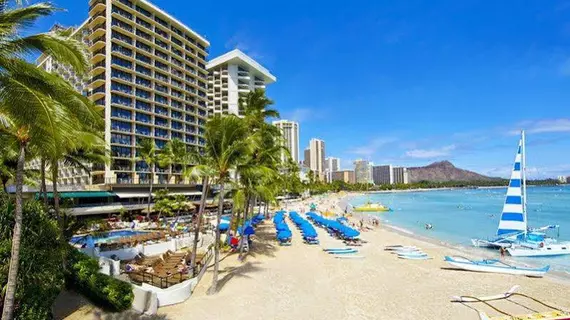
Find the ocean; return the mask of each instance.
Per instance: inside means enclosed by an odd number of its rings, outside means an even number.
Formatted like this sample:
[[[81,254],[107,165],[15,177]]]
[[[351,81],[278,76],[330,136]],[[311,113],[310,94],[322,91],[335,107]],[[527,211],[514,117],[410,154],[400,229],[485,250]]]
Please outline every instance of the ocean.
[[[483,188],[476,189],[436,190],[417,192],[375,193],[350,199],[350,203],[355,206],[363,204],[368,200],[375,202],[380,202],[392,208],[392,212],[374,214],[386,223],[409,231],[415,234],[435,239],[455,246],[471,248],[470,238],[492,238],[496,232],[507,188]],[[529,186],[527,190],[527,215],[529,227],[537,227],[554,224],[560,225],[559,234],[554,230],[548,234],[554,237],[558,236],[560,241],[570,241],[570,186],[549,187]],[[570,254],[569,256],[545,258],[517,258],[518,261],[533,265],[550,264],[554,270],[570,272]],[[424,229],[426,223],[432,224],[433,229],[429,230]]]

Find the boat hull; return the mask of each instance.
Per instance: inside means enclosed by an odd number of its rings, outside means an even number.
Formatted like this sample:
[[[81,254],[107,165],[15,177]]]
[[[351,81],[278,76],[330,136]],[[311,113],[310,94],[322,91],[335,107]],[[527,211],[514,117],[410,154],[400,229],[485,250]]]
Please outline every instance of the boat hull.
[[[542,268],[528,268],[500,265],[489,263],[485,263],[461,258],[457,258],[446,256],[445,261],[449,264],[459,269],[470,271],[490,273],[497,273],[518,275],[522,275],[532,277],[542,277],[549,269],[549,265]]]
[[[514,257],[546,257],[561,256],[570,255],[570,245],[548,245],[541,248],[536,248],[518,247],[506,248],[509,254]]]
[[[498,249],[502,247],[504,248],[508,248],[512,246],[512,243],[508,242],[501,242],[491,241],[480,239],[471,239],[472,244],[474,247],[485,248],[494,249]]]

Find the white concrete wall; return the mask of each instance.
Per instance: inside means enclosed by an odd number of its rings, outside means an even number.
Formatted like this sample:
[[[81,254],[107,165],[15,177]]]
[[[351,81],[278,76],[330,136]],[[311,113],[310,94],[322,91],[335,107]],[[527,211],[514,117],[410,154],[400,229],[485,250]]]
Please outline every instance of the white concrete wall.
[[[198,279],[197,278],[193,278],[183,282],[170,287],[165,289],[161,289],[146,283],[142,283],[141,288],[147,291],[153,292],[156,294],[158,302],[158,307],[161,307],[174,304],[180,303],[186,301],[191,295],[193,289],[197,283]]]
[[[238,65],[228,65],[228,112],[231,114],[239,114],[239,105],[238,82]]]
[[[174,251],[176,251],[176,247],[175,242],[174,240],[169,240],[171,241],[156,243],[157,244],[142,245],[141,251],[144,255],[149,256],[159,255],[169,250]]]
[[[99,264],[101,268],[100,272],[110,276],[120,275],[120,261],[115,260],[104,257],[100,256],[102,257],[99,257]]]

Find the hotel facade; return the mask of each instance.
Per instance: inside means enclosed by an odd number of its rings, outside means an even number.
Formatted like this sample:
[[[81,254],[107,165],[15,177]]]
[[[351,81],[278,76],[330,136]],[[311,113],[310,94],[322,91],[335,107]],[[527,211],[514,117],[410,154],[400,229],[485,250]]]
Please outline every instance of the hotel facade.
[[[209,88],[208,94],[209,100],[208,106],[210,114],[233,114],[239,116],[243,116],[243,111],[240,105],[240,96],[254,90],[259,89],[265,90],[266,86],[276,81],[276,77],[270,73],[267,69],[238,49],[235,49],[221,56],[214,58],[207,64]]]
[[[289,152],[292,160],[295,164],[299,164],[299,124],[294,121],[282,120],[272,121],[272,124],[281,130],[283,140],[282,142],[284,146]],[[281,156],[281,161],[285,162],[288,158],[285,151],[282,151]]]
[[[179,139],[191,147],[204,148],[204,126],[207,119],[207,82],[208,74],[206,68],[209,42],[204,38],[148,1],[112,0],[90,0],[88,18],[80,27],[75,29],[73,36],[84,41],[89,47],[91,70],[88,78],[79,78],[65,66],[59,65],[50,57],[40,57],[38,65],[48,71],[60,74],[98,105],[105,108],[105,142],[110,146],[111,160],[109,164],[93,164],[90,174],[76,168],[63,168],[60,185],[83,185],[148,184],[150,180],[150,167],[139,159],[137,146],[142,138],[152,139],[160,149],[170,140]],[[175,164],[167,167],[155,166],[154,184],[188,184],[181,176],[181,166]]]

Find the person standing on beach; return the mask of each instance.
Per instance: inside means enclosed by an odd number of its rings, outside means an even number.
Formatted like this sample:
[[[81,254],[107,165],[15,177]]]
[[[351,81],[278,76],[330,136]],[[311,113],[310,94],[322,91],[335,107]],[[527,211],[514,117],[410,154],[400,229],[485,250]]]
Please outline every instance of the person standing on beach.
[[[501,258],[504,258],[505,256],[505,251],[506,251],[504,247],[500,247],[500,250],[499,248]]]

